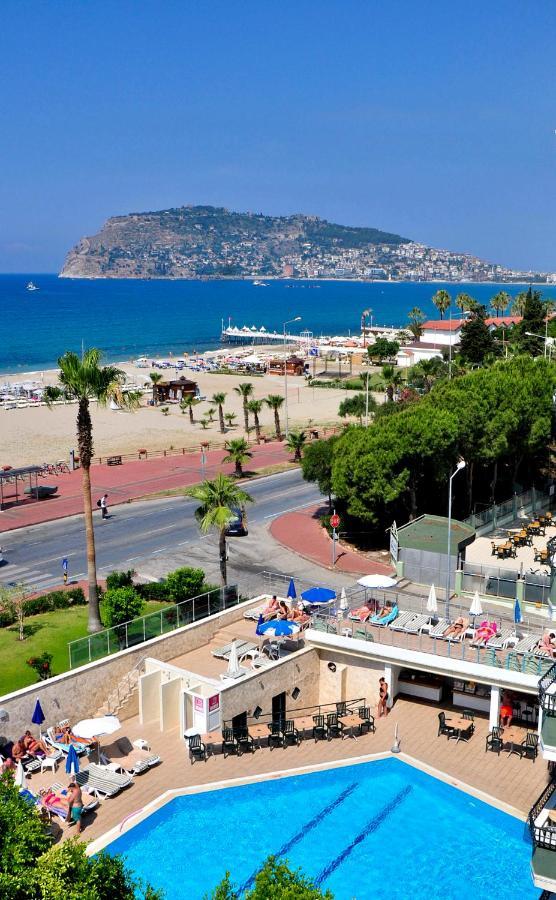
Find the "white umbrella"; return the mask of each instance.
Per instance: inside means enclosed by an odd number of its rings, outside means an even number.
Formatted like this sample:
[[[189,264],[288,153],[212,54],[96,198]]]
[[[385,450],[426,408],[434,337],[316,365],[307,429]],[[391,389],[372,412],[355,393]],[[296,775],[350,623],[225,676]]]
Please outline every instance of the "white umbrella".
[[[19,760],[16,768],[15,777],[15,784],[22,789],[25,787],[25,774],[22,762]]]
[[[340,600],[340,609],[344,611],[348,609],[348,603],[346,591],[344,587],[343,587],[341,591]]]
[[[235,639],[231,646],[230,653],[226,675],[233,678],[237,677],[240,672],[239,662],[237,650],[237,645]]]
[[[375,574],[371,575],[367,575],[358,580],[358,584],[367,588],[390,588],[396,584],[396,579],[383,575],[378,575]]]
[[[426,606],[426,610],[433,615],[437,614],[438,610],[437,603],[436,593],[434,584],[431,584]]]
[[[121,723],[117,716],[112,716],[107,716],[82,720],[75,725],[72,730],[75,735],[86,739],[90,739],[104,735],[109,735],[115,732],[121,728]]]
[[[470,615],[474,617],[482,615],[483,611],[478,591],[475,591],[471,605],[470,610]]]

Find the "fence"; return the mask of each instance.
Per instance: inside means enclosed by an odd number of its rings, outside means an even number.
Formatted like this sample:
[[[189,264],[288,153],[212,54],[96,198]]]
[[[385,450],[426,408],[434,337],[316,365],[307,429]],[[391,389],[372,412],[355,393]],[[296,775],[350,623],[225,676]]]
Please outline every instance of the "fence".
[[[165,606],[160,610],[71,642],[68,645],[70,669],[94,661],[137,645],[237,605],[240,601],[237,584],[226,588],[218,588],[171,606]]]
[[[475,529],[479,536],[488,534],[500,526],[508,523],[523,515],[530,513],[536,513],[548,508],[552,502],[552,495],[539,491],[534,487],[520,494],[516,494],[511,498],[499,504],[494,504],[480,511],[476,511],[463,521]]]
[[[508,599],[515,599],[517,589],[516,585],[521,574],[515,570],[507,569],[496,566],[486,566],[474,563],[464,562],[462,585],[463,591],[468,592],[478,591],[482,594]],[[524,601],[532,603],[547,605],[550,595],[550,576],[542,573],[526,572],[521,576],[524,582]]]

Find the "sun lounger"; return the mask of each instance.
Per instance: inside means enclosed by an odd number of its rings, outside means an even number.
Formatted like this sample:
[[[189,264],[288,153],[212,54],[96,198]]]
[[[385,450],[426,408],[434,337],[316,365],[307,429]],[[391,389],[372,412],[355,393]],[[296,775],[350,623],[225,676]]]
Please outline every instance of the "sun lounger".
[[[434,638],[438,638],[442,639],[445,631],[449,627],[450,623],[448,619],[443,618],[429,631],[429,636]]]
[[[517,645],[518,639],[514,628],[506,628],[494,637],[487,641],[486,646],[487,648],[496,650],[501,649],[505,649],[512,645]]]
[[[118,774],[103,766],[96,764],[90,764],[88,768],[84,769],[75,775],[75,780],[81,787],[85,786],[90,793],[97,796],[108,797],[116,796],[120,791],[131,784],[132,780],[131,776]]]
[[[539,635],[528,635],[520,640],[513,649],[515,653],[521,654],[526,653],[530,653],[535,645],[537,645],[540,640],[541,639]]]
[[[407,624],[415,618],[415,613],[406,611],[407,612],[400,613],[395,620],[391,622],[389,626],[391,630],[398,631],[404,631]]]
[[[39,803],[44,808],[52,815],[53,814],[66,821],[68,817],[68,808],[60,801],[67,798],[67,789],[61,783],[54,783],[45,794],[39,796]],[[87,813],[97,808],[99,804],[98,798],[89,793],[85,790],[82,790],[83,802],[83,813]]]
[[[413,634],[417,634],[421,632],[424,626],[428,625],[431,619],[430,615],[420,614],[413,614],[412,618],[407,623],[403,629],[404,633]]]
[[[73,746],[79,756],[87,753],[91,745],[91,743],[74,742],[66,743],[56,740],[55,736],[56,732],[54,727],[48,727],[46,734],[42,735],[46,743],[65,754],[69,753],[70,746]]]
[[[369,619],[369,623],[381,627],[386,627],[398,617],[399,611],[397,604],[387,616],[382,618],[378,618],[378,614],[374,615]]]
[[[256,649],[257,645],[251,641],[243,640],[237,640],[212,651],[212,655],[220,659],[229,660],[232,644],[235,643],[238,656],[242,655],[252,649]]]
[[[456,634],[444,634],[440,636],[441,639],[447,641],[451,643],[460,643],[468,636],[473,638],[474,630],[470,626],[468,620],[464,619],[462,629]]]
[[[103,747],[101,758],[104,765],[116,772],[120,771],[129,775],[135,775],[144,773],[161,762],[161,758],[157,755],[146,751],[135,748],[127,738],[120,738],[110,745]]]

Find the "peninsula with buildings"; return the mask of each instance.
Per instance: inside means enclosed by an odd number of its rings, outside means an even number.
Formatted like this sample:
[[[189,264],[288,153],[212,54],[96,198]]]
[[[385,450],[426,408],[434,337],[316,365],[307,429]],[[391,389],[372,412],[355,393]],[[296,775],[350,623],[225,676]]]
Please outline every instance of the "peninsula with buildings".
[[[369,227],[353,227],[331,223],[315,216],[297,215],[278,217],[249,212],[243,213],[211,206],[184,206],[179,208],[111,217],[97,234],[83,238],[68,253],[59,277],[82,278],[190,279],[199,278],[279,278],[475,282],[555,282],[555,274],[512,269],[463,253],[433,248],[405,237]]]

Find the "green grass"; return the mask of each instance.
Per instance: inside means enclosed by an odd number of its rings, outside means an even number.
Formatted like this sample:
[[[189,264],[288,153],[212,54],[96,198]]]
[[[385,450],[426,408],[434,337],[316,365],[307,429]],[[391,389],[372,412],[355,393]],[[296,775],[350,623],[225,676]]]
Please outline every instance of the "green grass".
[[[88,610],[85,605],[41,614],[26,618],[25,625],[27,636],[24,641],[18,641],[18,630],[16,626],[0,629],[0,696],[35,683],[37,679],[36,673],[27,665],[26,660],[33,656],[37,656],[46,651],[53,654],[52,668],[53,674],[61,674],[69,669],[68,642],[87,636],[87,618]],[[152,601],[145,604],[144,614],[166,608],[166,604]]]

